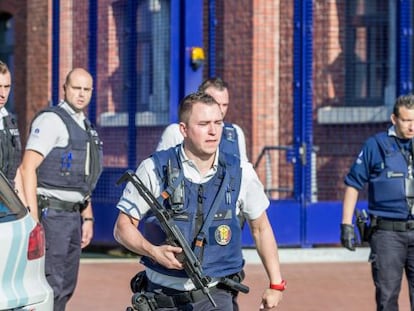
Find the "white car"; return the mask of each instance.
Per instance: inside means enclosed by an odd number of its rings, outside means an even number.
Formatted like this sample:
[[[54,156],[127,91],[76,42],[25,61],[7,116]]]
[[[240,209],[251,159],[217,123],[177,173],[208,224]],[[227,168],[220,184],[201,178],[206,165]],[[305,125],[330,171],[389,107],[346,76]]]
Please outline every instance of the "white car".
[[[46,280],[44,271],[45,257],[45,240],[43,227],[34,221],[27,209],[22,203],[2,173],[0,171],[0,310],[27,311],[48,311],[53,310],[53,291]]]

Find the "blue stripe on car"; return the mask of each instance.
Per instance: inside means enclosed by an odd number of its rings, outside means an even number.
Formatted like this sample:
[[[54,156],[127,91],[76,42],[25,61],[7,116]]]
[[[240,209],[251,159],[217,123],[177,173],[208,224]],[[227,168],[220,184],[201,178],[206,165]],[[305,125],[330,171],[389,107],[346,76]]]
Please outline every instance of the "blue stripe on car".
[[[22,240],[20,235],[22,231],[26,232],[31,229],[32,222],[31,222],[29,217],[25,217],[21,220],[12,222],[13,242],[9,251],[9,254],[17,254],[17,258],[14,256],[8,256],[4,273],[2,280],[3,287],[10,304],[9,306],[15,306],[17,302],[17,305],[23,305],[28,303],[27,293],[23,283],[24,275],[26,268],[26,262],[28,243],[27,239]],[[3,286],[11,280],[18,280],[18,282],[11,282],[12,286]],[[22,301],[17,301],[18,296],[26,298],[20,300]]]
[[[20,281],[16,284],[19,289],[20,297],[19,305],[27,305],[29,301],[28,294],[27,290],[24,285],[24,275],[27,268],[27,259],[28,243],[28,239],[25,239],[22,243],[21,253],[20,260],[17,264],[17,269],[16,278]],[[30,231],[32,230],[33,222],[31,221],[31,217],[24,217],[24,221],[23,223],[24,227],[23,230],[25,234],[22,236],[30,236]]]

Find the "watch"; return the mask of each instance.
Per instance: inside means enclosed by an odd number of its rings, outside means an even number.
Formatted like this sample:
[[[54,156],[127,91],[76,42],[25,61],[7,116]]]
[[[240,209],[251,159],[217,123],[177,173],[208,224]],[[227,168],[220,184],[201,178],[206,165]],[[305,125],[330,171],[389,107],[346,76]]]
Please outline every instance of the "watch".
[[[272,289],[280,291],[284,291],[285,290],[287,286],[287,282],[284,280],[282,280],[280,284],[272,284],[271,282],[269,288]]]

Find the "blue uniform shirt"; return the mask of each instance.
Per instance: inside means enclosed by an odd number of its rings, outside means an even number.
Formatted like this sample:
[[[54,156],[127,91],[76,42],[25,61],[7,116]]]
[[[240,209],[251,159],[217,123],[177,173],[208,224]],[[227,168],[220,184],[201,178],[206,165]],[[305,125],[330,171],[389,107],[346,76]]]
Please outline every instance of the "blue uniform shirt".
[[[381,152],[379,148],[378,144],[374,136],[367,139],[362,148],[351,168],[344,181],[346,185],[353,187],[359,190],[362,190],[365,184],[369,181],[371,177],[375,177],[383,168],[384,164],[384,156]],[[388,129],[387,135],[396,137],[395,128],[393,126]],[[404,141],[400,142],[405,145]]]

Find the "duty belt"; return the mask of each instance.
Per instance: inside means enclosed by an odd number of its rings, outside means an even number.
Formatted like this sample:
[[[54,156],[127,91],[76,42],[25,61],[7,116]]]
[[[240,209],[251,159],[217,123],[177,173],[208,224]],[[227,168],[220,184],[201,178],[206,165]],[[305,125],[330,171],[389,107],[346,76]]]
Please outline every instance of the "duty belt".
[[[149,281],[149,286],[154,292],[154,298],[157,304],[158,308],[172,308],[189,303],[195,303],[203,299],[208,299],[204,292],[200,289],[188,291],[180,291],[169,288],[164,287]],[[221,290],[214,286],[209,288],[210,293],[214,293]]]
[[[49,197],[41,195],[42,196],[38,196],[38,204],[40,208],[48,208],[70,212],[78,212],[83,209],[86,203],[80,202],[72,202],[64,201]]]
[[[377,228],[377,229],[389,231],[403,232],[410,231],[414,230],[414,220],[408,220],[404,221],[380,219],[378,219]]]

